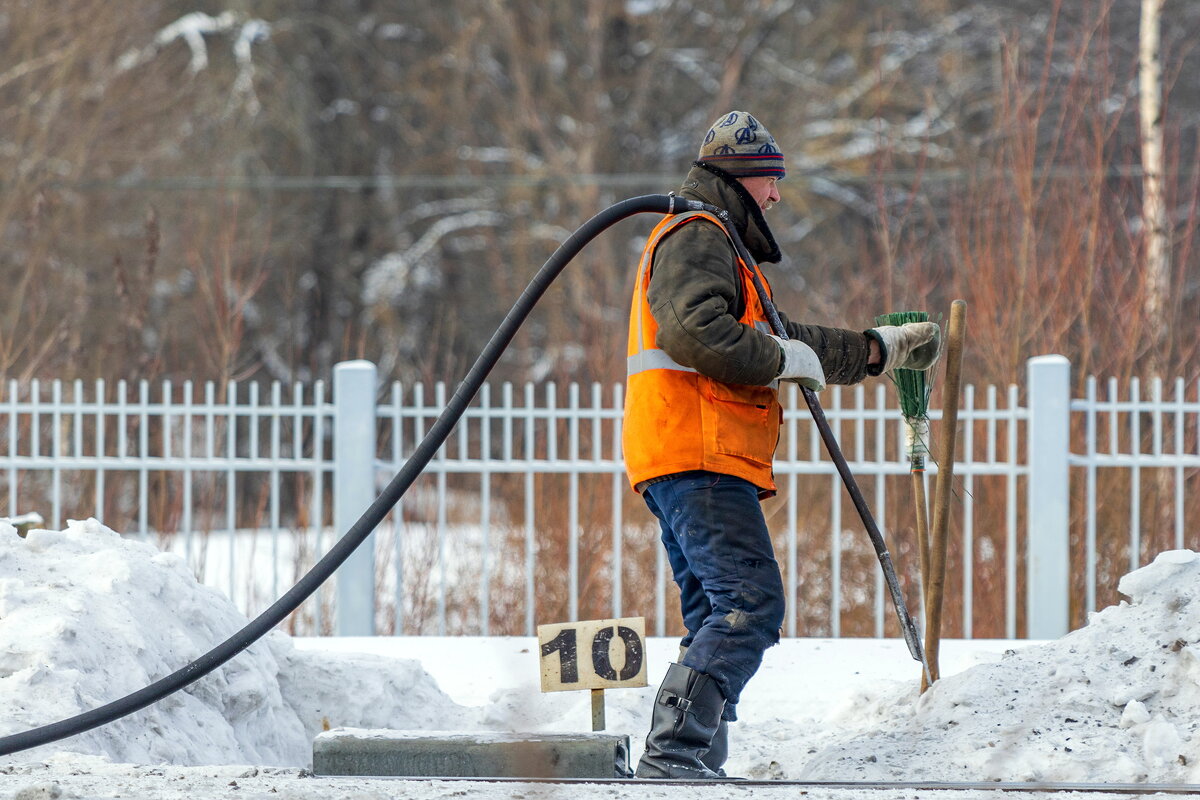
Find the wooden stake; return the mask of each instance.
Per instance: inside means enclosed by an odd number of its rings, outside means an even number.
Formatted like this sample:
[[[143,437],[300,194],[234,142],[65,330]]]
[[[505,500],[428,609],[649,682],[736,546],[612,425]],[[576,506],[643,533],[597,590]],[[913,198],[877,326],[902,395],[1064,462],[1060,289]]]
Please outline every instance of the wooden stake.
[[[952,304],[947,343],[941,431],[937,464],[939,469],[936,479],[933,522],[930,534],[930,580],[926,596],[926,638],[925,651],[930,673],[928,677],[922,675],[922,693],[939,677],[938,656],[940,640],[941,613],[945,581],[945,570],[950,502],[956,446],[958,405],[961,377],[961,366],[965,335],[966,303],[957,299]]]

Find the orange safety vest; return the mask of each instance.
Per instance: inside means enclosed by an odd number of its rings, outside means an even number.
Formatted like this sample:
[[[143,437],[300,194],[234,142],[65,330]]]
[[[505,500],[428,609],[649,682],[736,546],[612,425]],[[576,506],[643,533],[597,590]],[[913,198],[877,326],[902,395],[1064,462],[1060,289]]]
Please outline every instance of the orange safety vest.
[[[623,449],[628,479],[636,491],[643,481],[684,471],[703,470],[742,477],[758,487],[763,498],[775,494],[772,460],[778,440],[782,410],[777,397],[777,381],[769,386],[730,384],[713,379],[678,363],[656,345],[657,324],[649,306],[648,289],[654,252],[663,238],[679,226],[702,218],[726,230],[715,216],[704,211],[667,217],[652,231],[643,251],[633,296],[628,340],[627,389],[624,406]],[[751,277],[753,268],[737,258],[745,309],[738,322],[770,333],[770,326]]]

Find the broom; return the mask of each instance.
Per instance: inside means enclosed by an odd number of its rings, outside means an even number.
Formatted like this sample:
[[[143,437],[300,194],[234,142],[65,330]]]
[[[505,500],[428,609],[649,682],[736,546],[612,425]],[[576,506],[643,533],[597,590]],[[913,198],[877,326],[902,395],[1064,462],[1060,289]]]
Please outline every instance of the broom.
[[[932,382],[929,378],[929,372],[898,368],[891,371],[891,378],[896,385],[902,414],[905,424],[905,433],[916,512],[919,559],[923,591],[928,587],[930,578],[930,547],[928,513],[924,477],[929,439],[928,403],[932,390]],[[876,324],[898,326],[908,323],[930,321],[929,313],[921,311],[904,311],[880,315],[875,318]]]

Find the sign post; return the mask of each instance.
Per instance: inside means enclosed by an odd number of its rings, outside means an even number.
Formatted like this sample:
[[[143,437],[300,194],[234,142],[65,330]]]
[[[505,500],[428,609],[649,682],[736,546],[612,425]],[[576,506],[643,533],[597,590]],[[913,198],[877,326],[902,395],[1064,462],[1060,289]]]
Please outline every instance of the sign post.
[[[591,689],[592,712],[592,731],[600,731],[604,730],[606,724],[604,698],[604,689]]]

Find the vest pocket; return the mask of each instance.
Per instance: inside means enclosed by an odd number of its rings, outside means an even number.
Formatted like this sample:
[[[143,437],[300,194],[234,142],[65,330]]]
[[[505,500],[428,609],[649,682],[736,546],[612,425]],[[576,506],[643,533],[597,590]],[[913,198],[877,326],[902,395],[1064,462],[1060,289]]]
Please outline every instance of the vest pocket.
[[[780,409],[774,389],[764,386],[725,384],[708,378],[702,391],[703,401],[701,405],[702,423],[706,445],[716,453],[746,458],[765,465],[771,465],[778,438],[780,419]]]

